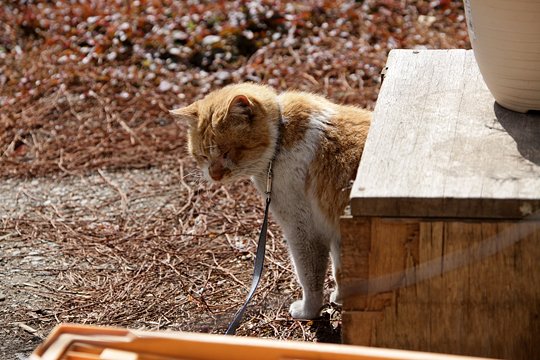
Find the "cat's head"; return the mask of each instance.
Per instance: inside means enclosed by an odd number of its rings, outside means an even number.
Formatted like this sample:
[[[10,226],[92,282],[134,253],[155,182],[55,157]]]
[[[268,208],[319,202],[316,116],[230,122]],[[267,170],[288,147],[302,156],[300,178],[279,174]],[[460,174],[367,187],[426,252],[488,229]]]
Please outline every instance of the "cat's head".
[[[269,162],[273,155],[277,136],[277,126],[279,119],[279,107],[276,100],[276,94],[274,90],[265,86],[248,83],[226,86],[209,94],[204,98],[185,107],[170,112],[178,118],[189,123],[188,142],[188,149],[207,178],[215,181],[224,182],[257,175],[266,172]]]

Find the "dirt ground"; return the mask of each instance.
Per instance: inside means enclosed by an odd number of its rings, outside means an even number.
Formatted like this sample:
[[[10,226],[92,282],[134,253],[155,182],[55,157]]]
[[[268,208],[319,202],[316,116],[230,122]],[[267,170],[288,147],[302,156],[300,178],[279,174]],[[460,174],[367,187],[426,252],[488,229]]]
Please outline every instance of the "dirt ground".
[[[57,323],[64,322],[98,324],[157,330],[178,330],[221,333],[245,296],[249,282],[255,248],[256,230],[262,218],[262,205],[242,203],[242,198],[253,197],[253,191],[247,182],[228,189],[200,184],[196,176],[186,176],[181,162],[178,167],[91,173],[87,176],[55,176],[30,180],[10,179],[0,180],[0,294],[0,320],[5,326],[0,327],[0,359],[22,359],[32,351]],[[294,322],[287,314],[288,305],[298,293],[279,229],[272,223],[269,239],[267,265],[264,279],[238,334],[277,338],[334,341],[339,339],[339,312],[329,309],[323,322]],[[212,202],[221,207],[233,208],[237,218],[218,218],[204,206]],[[212,201],[202,201],[200,206],[192,200],[195,193]],[[334,321],[328,321],[331,313]]]

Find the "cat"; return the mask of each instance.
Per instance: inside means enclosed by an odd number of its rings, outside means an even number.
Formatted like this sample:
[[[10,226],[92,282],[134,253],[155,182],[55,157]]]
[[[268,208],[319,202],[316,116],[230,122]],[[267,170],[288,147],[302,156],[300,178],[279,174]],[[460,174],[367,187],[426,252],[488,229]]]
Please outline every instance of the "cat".
[[[291,317],[299,319],[313,319],[317,317],[323,304],[323,290],[329,255],[332,261],[334,278],[339,280],[340,266],[340,237],[339,218],[348,203],[350,182],[354,179],[366,139],[372,116],[372,112],[353,106],[338,105],[321,96],[305,92],[289,91],[279,94],[271,87],[252,83],[243,83],[230,85],[210,93],[206,97],[183,108],[172,110],[172,114],[189,123],[188,138],[188,149],[208,179],[224,183],[243,178],[249,177],[260,193],[264,194],[266,190],[268,167],[273,162],[273,184],[270,210],[280,225],[285,236],[295,272],[303,293],[302,299],[291,303],[289,310]],[[342,301],[338,282],[329,300],[339,305]]]

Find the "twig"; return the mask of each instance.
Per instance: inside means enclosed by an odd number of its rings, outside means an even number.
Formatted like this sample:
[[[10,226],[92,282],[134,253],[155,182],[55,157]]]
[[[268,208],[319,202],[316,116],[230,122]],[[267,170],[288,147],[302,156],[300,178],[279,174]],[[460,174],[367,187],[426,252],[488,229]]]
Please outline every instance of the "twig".
[[[110,180],[109,178],[105,176],[104,172],[100,169],[97,170],[99,174],[107,184],[117,191],[120,196],[121,200],[122,211],[124,216],[127,214],[128,199],[126,195],[118,185]]]
[[[25,331],[43,340],[46,337],[38,330],[33,328],[26,324],[20,322],[16,322],[12,324],[14,324],[18,326]]]

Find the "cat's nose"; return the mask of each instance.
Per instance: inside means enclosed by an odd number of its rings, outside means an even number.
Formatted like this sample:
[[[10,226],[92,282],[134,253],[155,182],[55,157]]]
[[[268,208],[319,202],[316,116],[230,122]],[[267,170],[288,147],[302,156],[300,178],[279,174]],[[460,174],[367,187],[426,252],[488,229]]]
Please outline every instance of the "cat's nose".
[[[221,161],[217,161],[209,165],[208,169],[209,175],[214,181],[218,181],[222,180],[226,172],[226,170]]]
[[[219,181],[223,178],[224,174],[223,172],[216,171],[212,171],[212,169],[210,169],[209,174],[213,181]]]

